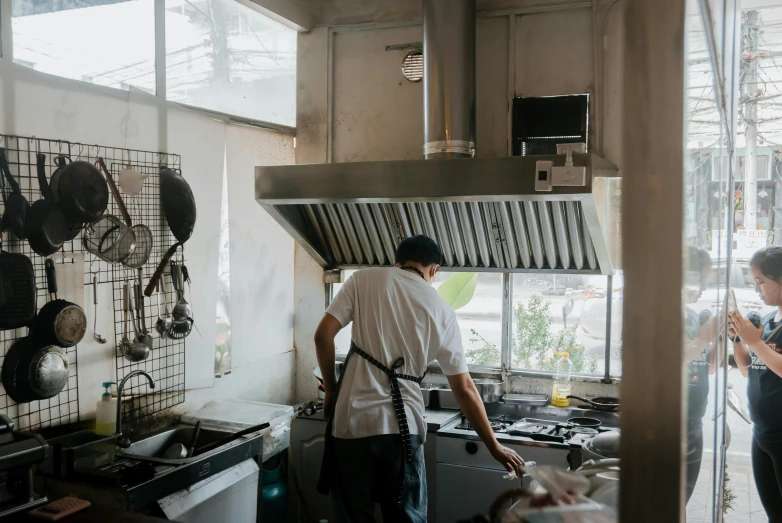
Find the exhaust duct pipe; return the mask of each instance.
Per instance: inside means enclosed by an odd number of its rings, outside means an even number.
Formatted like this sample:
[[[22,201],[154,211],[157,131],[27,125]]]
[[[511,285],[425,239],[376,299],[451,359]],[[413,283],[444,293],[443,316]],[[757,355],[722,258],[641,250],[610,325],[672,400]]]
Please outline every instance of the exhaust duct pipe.
[[[440,158],[468,158],[475,156],[475,79],[476,63],[475,59],[476,9],[475,0],[423,0],[424,106],[424,155],[425,159]]]

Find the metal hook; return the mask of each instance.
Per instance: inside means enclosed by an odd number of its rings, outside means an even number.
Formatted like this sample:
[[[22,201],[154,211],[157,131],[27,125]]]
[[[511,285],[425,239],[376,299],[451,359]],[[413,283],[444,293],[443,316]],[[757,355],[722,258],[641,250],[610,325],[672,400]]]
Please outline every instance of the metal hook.
[[[84,145],[83,144],[79,144],[79,151],[77,155],[77,160],[81,158],[84,147]]]

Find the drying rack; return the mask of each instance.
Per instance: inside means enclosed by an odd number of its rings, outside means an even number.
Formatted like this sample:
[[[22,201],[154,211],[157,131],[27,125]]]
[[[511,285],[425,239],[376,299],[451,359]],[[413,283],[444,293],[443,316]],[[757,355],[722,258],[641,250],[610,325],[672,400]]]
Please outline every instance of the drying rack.
[[[134,224],[146,224],[153,234],[153,246],[149,260],[142,268],[145,282],[150,278],[164,252],[176,242],[168,227],[160,205],[159,192],[159,171],[162,164],[181,173],[181,156],[173,154],[78,143],[58,140],[0,134],[0,146],[5,148],[10,170],[30,204],[41,198],[36,172],[36,155],[39,151],[47,156],[47,175],[50,179],[55,168],[53,160],[56,155],[68,155],[71,159],[93,162],[102,157],[116,181],[120,171],[129,165],[148,177],[139,196],[122,195]],[[115,356],[117,382],[121,381],[131,371],[138,369],[148,372],[155,380],[155,390],[149,390],[146,380],[137,376],[130,379],[123,390],[123,419],[133,419],[156,413],[185,401],[185,340],[162,339],[153,328],[160,312],[154,295],[145,301],[145,320],[154,340],[148,359],[134,364],[119,354]],[[12,418],[20,430],[36,431],[47,427],[79,422],[78,372],[78,353],[84,345],[66,349],[70,363],[68,384],[58,395],[50,399],[18,404],[9,397],[0,383],[0,412]],[[103,261],[83,249],[81,238],[63,244],[62,252],[51,256],[55,261],[68,260],[68,253],[84,253],[84,287],[93,285],[93,277],[97,277],[98,284],[111,284],[113,300],[114,348],[119,346],[123,329],[122,286],[126,280],[131,282],[137,278],[137,270]],[[45,258],[34,253],[26,241],[16,239],[12,233],[2,233],[3,250],[27,255],[34,265],[39,309],[46,301],[47,295],[44,265]],[[27,328],[0,331],[0,353],[4,357],[13,342],[27,334]],[[167,275],[166,296],[171,309],[177,297]],[[120,216],[119,210],[111,194],[106,213]],[[85,339],[92,336],[92,318],[88,316],[88,329]],[[181,249],[173,259],[179,263],[184,263]],[[84,295],[93,296],[91,290]]]

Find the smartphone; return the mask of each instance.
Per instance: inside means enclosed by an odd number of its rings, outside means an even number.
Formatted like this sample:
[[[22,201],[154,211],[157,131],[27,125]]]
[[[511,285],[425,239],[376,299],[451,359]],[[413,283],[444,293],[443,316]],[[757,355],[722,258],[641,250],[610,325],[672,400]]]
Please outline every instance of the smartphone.
[[[728,311],[730,312],[737,311],[738,309],[737,302],[734,290],[731,288],[728,292]]]

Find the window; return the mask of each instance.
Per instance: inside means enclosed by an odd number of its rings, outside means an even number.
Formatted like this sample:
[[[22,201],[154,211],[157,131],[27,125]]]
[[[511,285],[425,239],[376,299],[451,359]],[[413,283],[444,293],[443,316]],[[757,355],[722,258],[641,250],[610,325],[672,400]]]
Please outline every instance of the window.
[[[296,32],[233,0],[166,0],[166,69],[167,99],[228,114],[291,126],[295,126],[296,66]]]
[[[155,55],[154,0],[79,0],[61,1],[12,0],[12,32],[14,61],[39,71],[104,86],[127,89],[132,86],[154,94],[155,88]]]
[[[445,300],[454,306],[462,336],[462,341],[468,364],[473,365],[499,367],[501,362],[503,297],[502,273],[469,273],[459,272],[449,273],[441,270],[436,276],[433,285]],[[461,296],[469,296],[469,288],[475,286],[472,298],[463,303],[458,301]],[[446,283],[454,288],[448,297],[442,286]]]
[[[581,374],[604,375],[606,366],[605,349],[607,341],[606,317],[608,306],[608,278],[603,276],[534,274],[514,274],[513,281],[511,359],[512,368],[522,370],[554,371],[559,352],[568,352],[573,365],[573,372]],[[621,329],[622,319],[621,276],[613,276],[611,311],[610,367],[611,375],[621,375]]]
[[[621,272],[610,279],[606,276],[562,275],[535,273],[511,273],[512,293],[508,311],[503,309],[503,273],[472,273],[439,271],[433,284],[443,298],[455,308],[468,361],[471,366],[500,368],[502,362],[507,361],[512,371],[554,372],[557,352],[567,351],[574,364],[573,373],[604,376],[608,367],[611,376],[621,376],[622,318],[622,294],[623,280]],[[338,354],[346,354],[350,346],[350,327],[340,332],[336,340]],[[503,314],[510,320],[510,339],[507,345],[507,360],[503,359]],[[607,335],[608,286],[611,280],[611,318],[610,341]],[[334,296],[342,285],[336,283],[333,287]],[[608,361],[606,357],[606,345],[610,346]],[[356,271],[345,271],[345,278]]]

